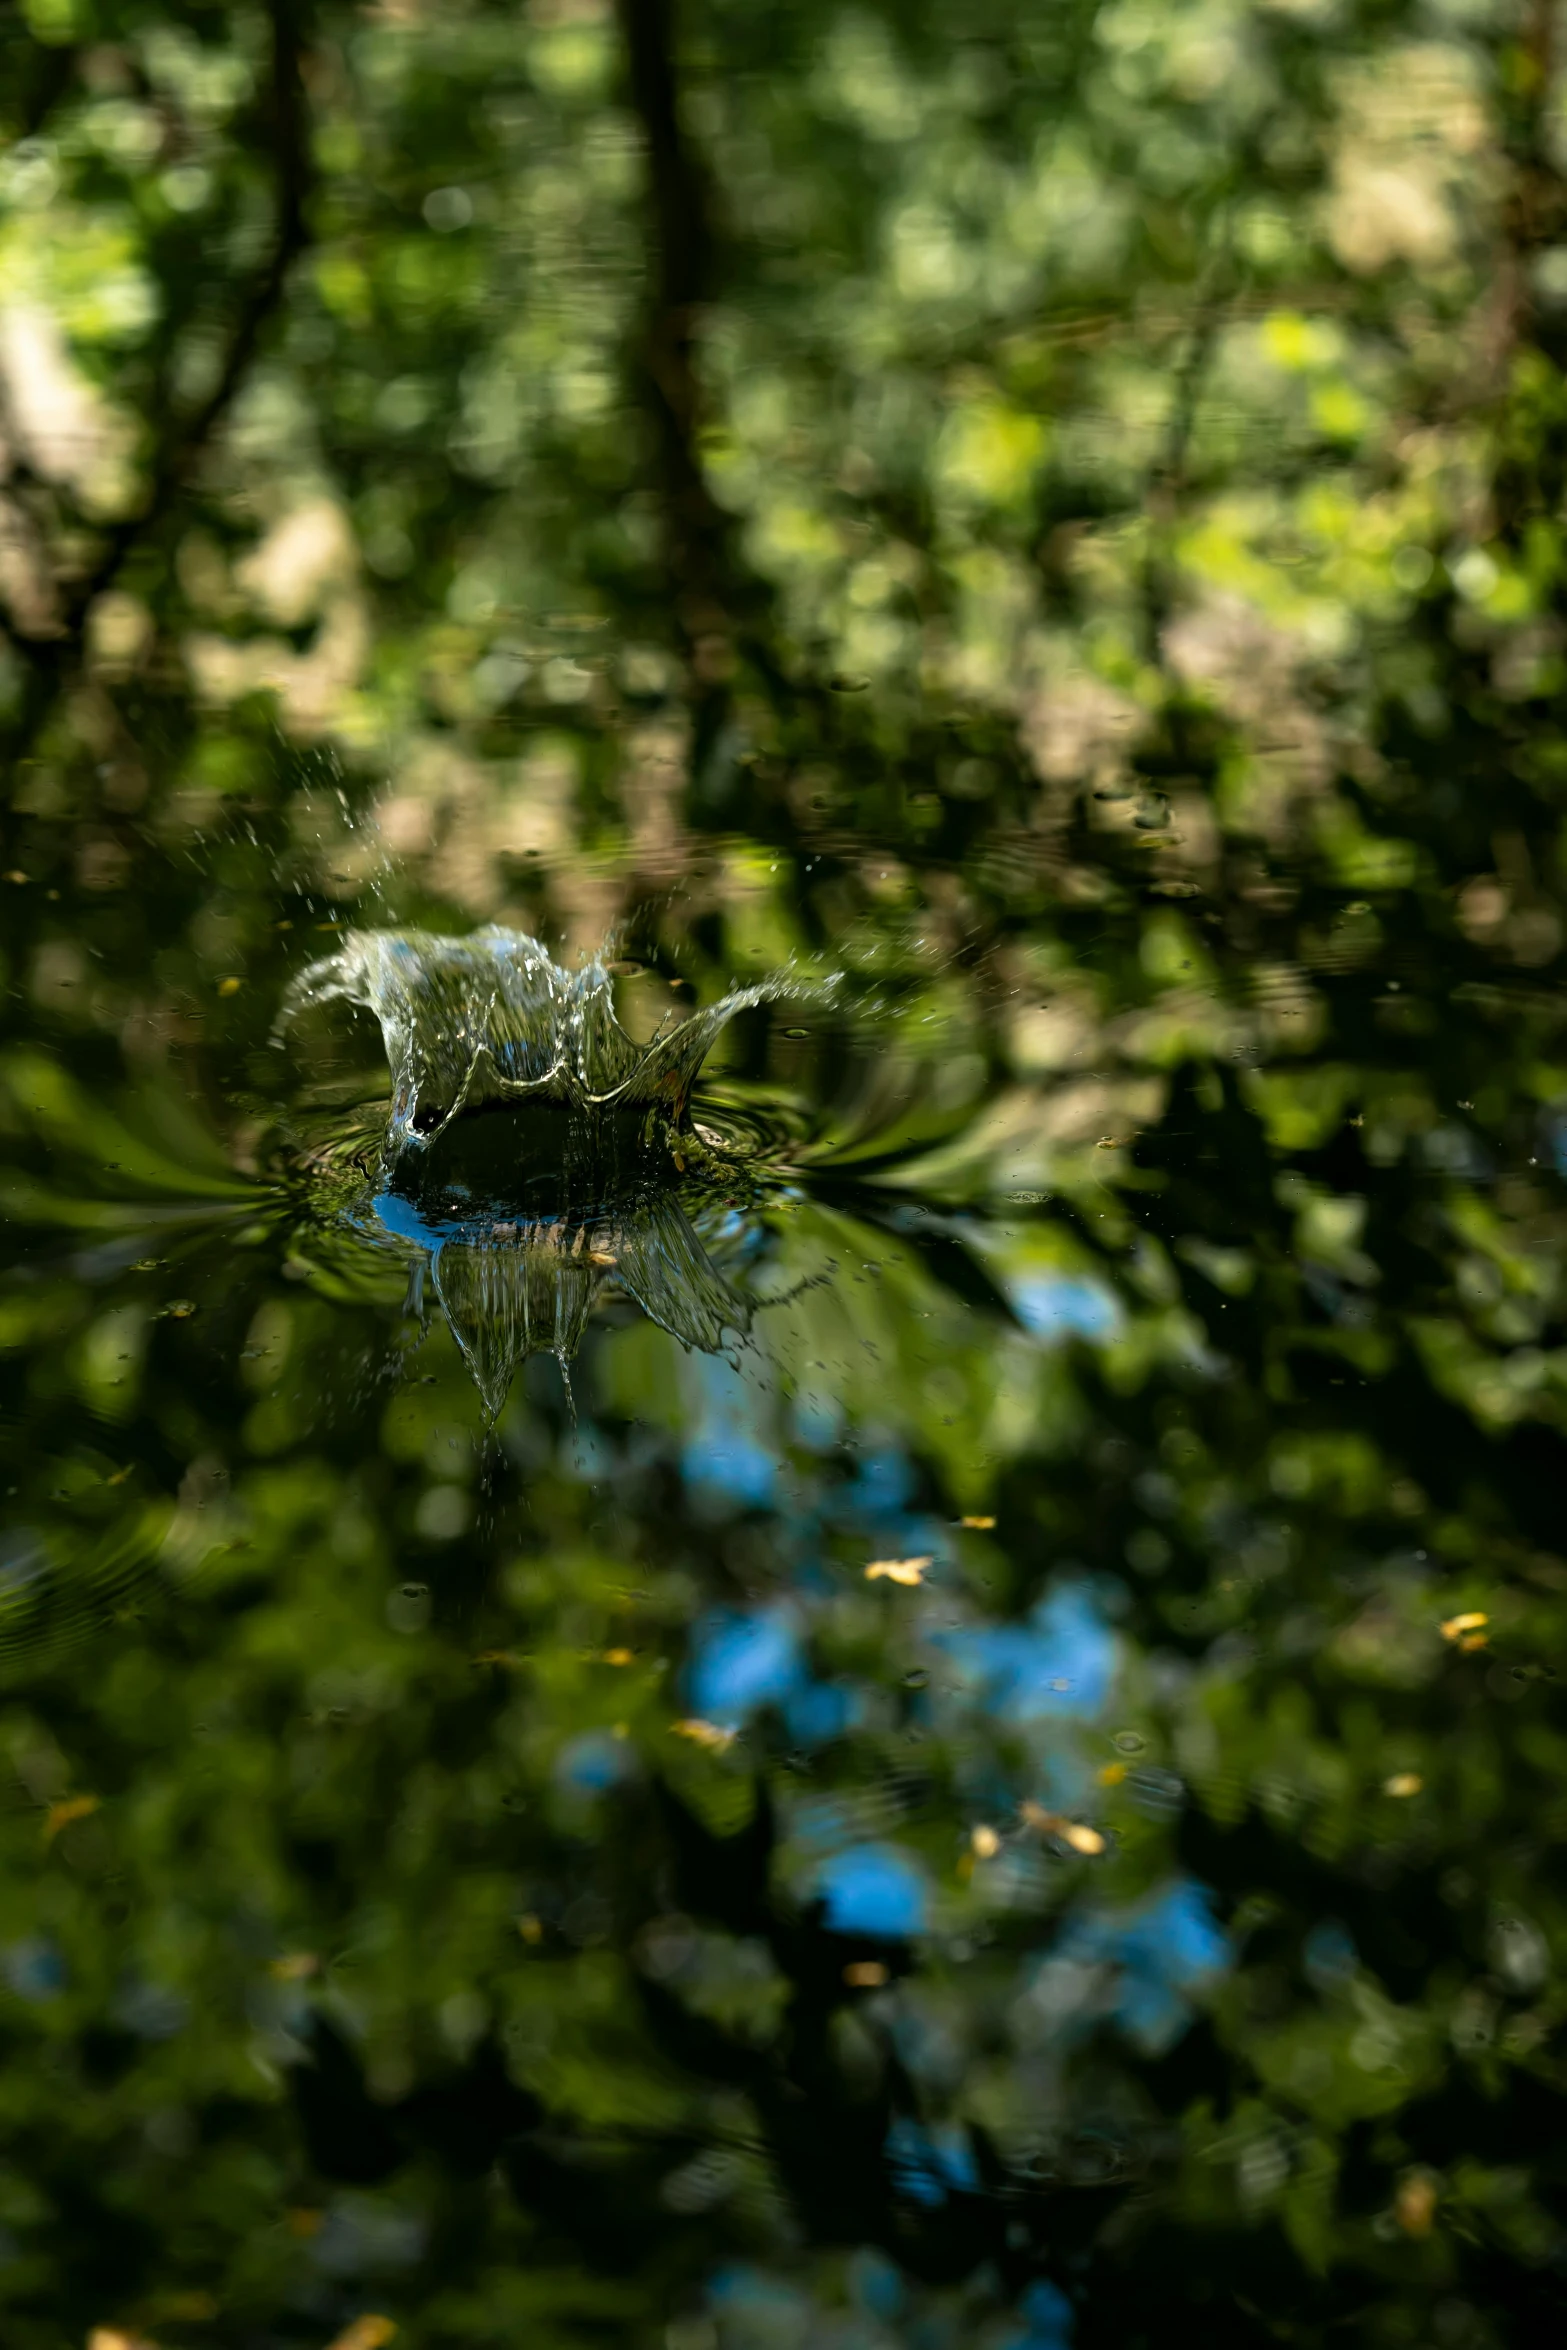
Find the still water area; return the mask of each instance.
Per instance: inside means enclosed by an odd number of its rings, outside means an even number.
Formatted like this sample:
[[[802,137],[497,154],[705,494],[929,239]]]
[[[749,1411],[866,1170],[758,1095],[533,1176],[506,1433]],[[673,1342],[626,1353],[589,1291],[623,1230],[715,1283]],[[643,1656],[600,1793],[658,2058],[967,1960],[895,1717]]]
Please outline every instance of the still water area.
[[[1524,2350],[1555,2337],[1567,2291],[1567,994],[1564,991],[1560,310],[1506,278],[1460,197],[1524,172],[1512,78],[1470,89],[1489,32],[1423,33],[1408,106],[1468,124],[1456,181],[1396,148],[1403,118],[1334,90],[1322,204],[1235,132],[1223,193],[1183,193],[1177,149],[1111,131],[1140,58],[1140,121],[1180,117],[1196,174],[1245,80],[1216,75],[1195,128],[1130,34],[1096,36],[1051,82],[1031,6],[957,52],[931,26],[797,11],[803,48],[694,11],[685,145],[635,5],[531,12],[514,122],[482,11],[421,49],[420,9],[320,34],[295,76],[318,160],[304,194],[277,202],[279,262],[164,470],[135,344],[94,341],[77,278],[25,278],[0,236],[12,487],[64,552],[4,576],[12,731],[0,816],[0,2341],[10,2350]],[[59,49],[64,128],[5,165],[28,270],[106,203],[143,85]],[[75,384],[123,488],[74,487],[29,420],[27,366]],[[213,190],[293,116],[193,107]],[[1252,64],[1319,38],[1307,11],[1231,11]],[[205,197],[167,161],[163,230],[195,237]],[[1458,224],[1440,248],[1386,185],[1426,187]],[[1366,29],[1352,72],[1399,79],[1403,51]]]
[[[180,1042],[179,1067],[107,1082],[91,1048],[36,1036],[6,1049],[4,1720],[16,1781],[4,1961],[13,2153],[72,2240],[72,2292],[178,2315],[221,2260],[267,2317],[234,2340],[310,2340],[357,2299],[451,2340],[439,2312],[484,2272],[523,2339],[705,2344],[1152,2341],[1171,2290],[1238,2341],[1287,2295],[1296,2339],[1384,2276],[1447,2299],[1459,2260],[1487,2293],[1554,2292],[1553,1871],[1561,1439],[1544,1411],[1561,1216],[1549,1113],[1509,1071],[1502,990],[1453,999],[1422,941],[1224,1000],[1210,906],[1158,897],[1134,958],[1097,908],[1058,938],[1020,925],[978,986],[947,923],[900,888],[825,950],[764,979],[644,948],[557,966],[528,935],[300,927]],[[722,838],[701,845],[765,901],[824,885]],[[1438,2195],[1466,2214],[1458,2252],[1435,2236]]]

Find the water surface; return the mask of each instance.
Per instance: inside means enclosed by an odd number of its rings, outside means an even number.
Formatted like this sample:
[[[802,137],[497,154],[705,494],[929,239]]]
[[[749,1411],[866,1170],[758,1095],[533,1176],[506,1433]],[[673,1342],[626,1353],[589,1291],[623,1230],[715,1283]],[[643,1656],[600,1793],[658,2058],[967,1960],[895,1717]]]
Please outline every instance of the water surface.
[[[1541,2341],[1563,2291],[1565,1403],[1560,298],[1553,62],[1507,20],[1065,10],[665,10],[625,5],[204,20],[199,39],[151,7],[22,39],[0,238],[7,634],[0,1178],[0,2336],[24,2349],[418,2350],[1143,2350],[1168,2339],[1463,2350]]]

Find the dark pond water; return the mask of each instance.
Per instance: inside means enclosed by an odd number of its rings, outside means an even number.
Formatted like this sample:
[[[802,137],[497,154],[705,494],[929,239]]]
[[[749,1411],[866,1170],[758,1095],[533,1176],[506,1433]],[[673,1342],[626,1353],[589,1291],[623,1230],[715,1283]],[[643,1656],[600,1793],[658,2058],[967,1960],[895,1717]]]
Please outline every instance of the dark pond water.
[[[0,226],[8,717],[0,952],[0,2333],[16,2350],[970,2350],[1149,2350],[1170,2340],[1480,2350],[1550,2339],[1566,2274],[1567,994],[1563,994],[1562,279],[1550,52],[1499,17],[1049,9],[683,11],[625,2],[500,12],[52,12],[5,36],[18,90]]]

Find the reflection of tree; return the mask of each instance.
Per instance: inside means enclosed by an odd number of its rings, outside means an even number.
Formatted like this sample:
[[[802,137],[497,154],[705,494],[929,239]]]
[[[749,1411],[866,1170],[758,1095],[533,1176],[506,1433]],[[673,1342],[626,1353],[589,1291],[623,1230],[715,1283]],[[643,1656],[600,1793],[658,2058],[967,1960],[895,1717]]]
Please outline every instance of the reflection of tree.
[[[642,371],[659,427],[669,568],[676,616],[691,656],[718,683],[730,621],[730,563],[726,520],[715,503],[696,451],[703,410],[697,365],[702,306],[713,297],[713,235],[706,172],[680,119],[680,87],[675,54],[676,23],[672,0],[619,0],[618,12],[626,50],[629,92],[646,141],[649,206],[649,281]]]
[[[273,220],[264,260],[241,294],[206,391],[193,405],[180,402],[166,366],[146,401],[153,439],[145,486],[131,512],[97,532],[95,553],[72,577],[62,610],[36,638],[20,627],[14,632],[30,651],[34,683],[29,705],[33,721],[42,716],[51,684],[80,649],[80,633],[93,603],[114,586],[133,551],[167,522],[246,381],[264,336],[282,302],[290,271],[308,242],[306,208],[312,175],[310,127],[302,73],[306,0],[269,0],[270,74],[264,105],[271,165]],[[200,314],[194,283],[173,287],[165,362],[172,360],[179,332]],[[32,731],[24,717],[23,738]]]

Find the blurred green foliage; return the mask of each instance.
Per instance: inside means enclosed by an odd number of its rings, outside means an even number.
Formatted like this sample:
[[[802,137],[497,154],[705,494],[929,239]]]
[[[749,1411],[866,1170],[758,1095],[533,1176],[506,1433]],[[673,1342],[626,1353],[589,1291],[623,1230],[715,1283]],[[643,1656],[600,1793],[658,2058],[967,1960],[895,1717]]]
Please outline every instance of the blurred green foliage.
[[[1567,1393],[1563,896],[1567,104],[1552,0],[971,1],[960,20],[919,0],[155,5],[29,0],[0,22],[0,715],[6,729],[0,1047],[0,2331],[9,2345],[307,2350],[545,2345],[1136,2350],[1165,2339],[1486,2350],[1541,2341],[1562,2294]],[[270,1043],[283,982],[350,922],[528,927],[564,955],[618,932],[633,1030],[791,959],[846,974],[842,1014],[760,1013],[731,1032],[698,1112],[755,1138],[757,1181],[692,1211],[756,1314],[734,1357],[694,1353],[611,1299],[572,1373],[530,1362],[491,1432],[454,1340],[335,1213],[380,1128],[381,1065],[348,1024]]]

